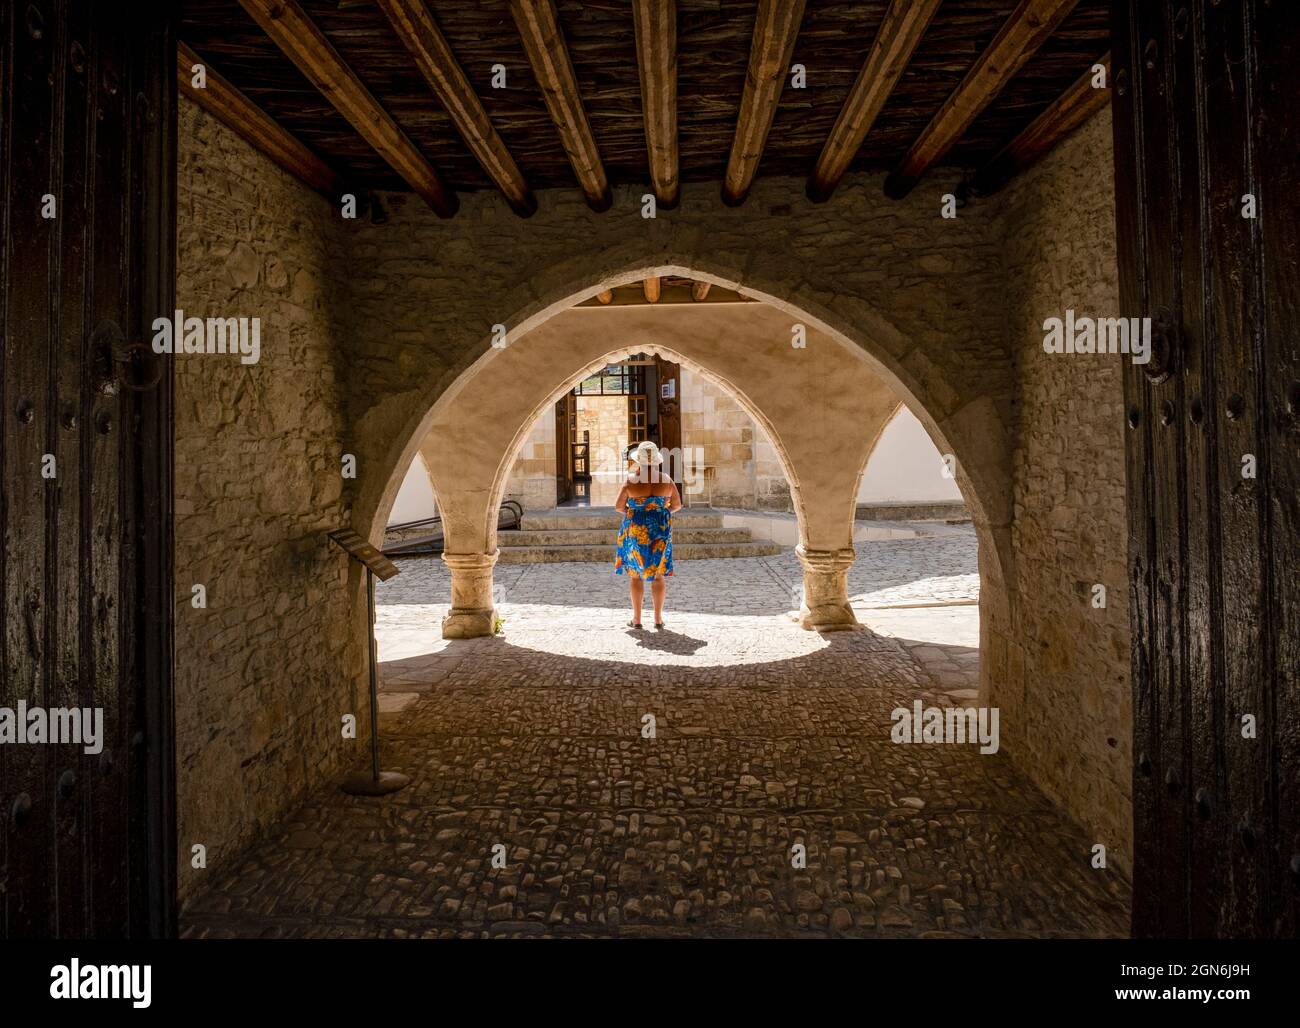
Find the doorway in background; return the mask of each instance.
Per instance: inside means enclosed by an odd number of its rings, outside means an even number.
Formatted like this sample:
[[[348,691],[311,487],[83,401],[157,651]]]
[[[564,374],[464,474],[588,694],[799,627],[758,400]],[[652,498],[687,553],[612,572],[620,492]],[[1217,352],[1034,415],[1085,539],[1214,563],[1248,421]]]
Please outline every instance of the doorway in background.
[[[658,369],[655,359],[638,355],[610,365],[584,380],[556,403],[557,505],[563,507],[582,506],[611,507],[615,501],[625,475],[627,451],[644,440],[659,441],[656,421]]]

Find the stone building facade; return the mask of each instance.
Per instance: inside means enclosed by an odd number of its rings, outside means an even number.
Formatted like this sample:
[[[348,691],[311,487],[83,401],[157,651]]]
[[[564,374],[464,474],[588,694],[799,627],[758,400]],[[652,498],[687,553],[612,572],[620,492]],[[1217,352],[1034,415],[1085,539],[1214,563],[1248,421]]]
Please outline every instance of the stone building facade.
[[[1064,303],[1114,310],[1114,239],[1109,177],[1088,170],[1110,159],[1108,119],[1099,116],[1002,197],[941,217],[942,174],[901,203],[884,198],[879,175],[848,176],[830,204],[806,202],[802,180],[759,179],[743,208],[720,206],[713,187],[685,185],[679,209],[643,220],[634,190],[620,189],[608,214],[593,214],[574,191],[544,192],[536,216],[518,220],[493,195],[466,196],[458,217],[441,222],[412,195],[386,195],[387,224],[348,220],[184,101],[181,110],[179,303],[198,312],[262,316],[262,362],[251,367],[209,356],[177,358],[177,712],[184,889],[195,887],[189,847],[207,845],[210,864],[231,860],[255,833],[360,750],[339,731],[341,716],[358,710],[366,631],[363,582],[322,536],[343,523],[377,541],[411,459],[441,428],[456,448],[420,451],[453,495],[453,600],[475,602],[492,576],[491,530],[482,521],[543,408],[584,371],[584,365],[548,367],[541,344],[559,347],[566,308],[600,290],[654,274],[683,274],[747,292],[776,329],[804,323],[829,363],[821,380],[783,384],[785,349],[741,357],[701,334],[681,363],[727,388],[772,437],[771,453],[738,436],[724,445],[753,448],[754,466],[783,464],[809,556],[804,568],[834,607],[835,577],[853,501],[800,509],[801,497],[843,492],[808,423],[834,441],[884,427],[854,415],[855,403],[880,385],[915,413],[942,454],[951,454],[980,539],[983,702],[1004,707],[1005,750],[1125,865],[1128,851],[1128,672],[1122,450],[1116,434],[1120,358],[1053,358],[1041,352],[1041,323]],[[208,608],[192,607],[190,583],[208,583]],[[1107,608],[1090,606],[1091,583],[1109,584]],[[525,371],[541,376],[513,394],[507,386]],[[505,414],[523,425],[505,440],[498,429]],[[493,325],[506,326],[508,346],[492,348]],[[541,444],[528,459],[554,460]]]

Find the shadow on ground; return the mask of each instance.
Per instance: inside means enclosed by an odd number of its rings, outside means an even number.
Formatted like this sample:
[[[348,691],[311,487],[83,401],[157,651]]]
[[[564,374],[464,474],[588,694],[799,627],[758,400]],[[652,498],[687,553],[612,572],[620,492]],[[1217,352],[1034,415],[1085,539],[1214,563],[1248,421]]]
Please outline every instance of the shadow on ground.
[[[244,857],[214,864],[212,886],[183,915],[187,936],[1121,936],[1127,929],[1127,886],[1115,872],[1092,870],[1091,841],[1015,769],[1005,752],[982,757],[974,745],[898,745],[890,742],[891,711],[949,701],[902,641],[864,630],[817,638],[818,647],[785,658],[726,664],[672,665],[667,658],[697,660],[701,641],[742,652],[810,636],[778,618],[756,618],[722,638],[716,627],[738,619],[681,618],[680,634],[626,633],[624,625],[577,629],[591,653],[604,653],[631,634],[682,646],[696,656],[644,652],[640,663],[555,652],[554,627],[446,644],[395,675],[390,698],[405,697],[403,710],[383,719],[383,765],[410,775],[412,784],[382,800],[342,795],[333,785],[322,787]]]

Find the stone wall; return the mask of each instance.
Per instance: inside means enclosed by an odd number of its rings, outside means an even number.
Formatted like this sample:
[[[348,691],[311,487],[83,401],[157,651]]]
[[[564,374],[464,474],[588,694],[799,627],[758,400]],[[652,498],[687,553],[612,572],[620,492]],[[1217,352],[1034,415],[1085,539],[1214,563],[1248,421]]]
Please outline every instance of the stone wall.
[[[755,450],[757,427],[736,397],[704,378],[684,368],[680,378],[680,401],[682,444],[694,452],[700,470],[693,485],[689,485],[684,499],[687,504],[709,503],[715,506],[750,508],[754,505],[756,482]]]
[[[1005,264],[1007,329],[1018,374],[1013,477],[1014,613],[1010,633],[996,641],[993,701],[1001,707],[1004,744],[1014,760],[1106,846],[1114,866],[1127,867],[1131,851],[1131,711],[1122,385],[1120,355],[1048,354],[1043,352],[1043,320],[1073,308],[1080,316],[1119,317],[1110,114],[1108,109],[1091,120],[1038,166],[1016,180],[992,207],[999,215]],[[1092,607],[1093,584],[1106,586],[1106,608]]]
[[[578,439],[586,438],[589,445],[589,472],[618,475],[626,466],[625,456],[629,446],[628,401],[625,396],[579,396],[576,402],[576,419]]]
[[[521,503],[526,512],[555,507],[557,497],[556,430],[554,412],[548,411],[537,419],[512,467],[504,497]]]
[[[578,396],[576,403],[577,440],[587,439],[589,450],[587,458],[587,471],[590,477],[585,483],[576,483],[575,490],[585,489],[588,500],[592,506],[613,506],[624,482],[627,465],[626,457],[629,443],[629,401],[625,395]]]
[[[260,362],[246,366],[224,354],[175,357],[176,702],[180,876],[183,897],[201,885],[205,872],[191,868],[191,846],[206,846],[208,871],[222,866],[362,743],[341,740],[341,714],[358,710],[353,695],[364,638],[351,621],[348,562],[326,545],[324,533],[350,522],[340,463],[346,437],[345,294],[339,272],[340,232],[327,202],[292,179],[191,103],[182,99],[179,114],[178,306],[191,315],[261,318]],[[193,584],[206,587],[206,609],[191,605]]]

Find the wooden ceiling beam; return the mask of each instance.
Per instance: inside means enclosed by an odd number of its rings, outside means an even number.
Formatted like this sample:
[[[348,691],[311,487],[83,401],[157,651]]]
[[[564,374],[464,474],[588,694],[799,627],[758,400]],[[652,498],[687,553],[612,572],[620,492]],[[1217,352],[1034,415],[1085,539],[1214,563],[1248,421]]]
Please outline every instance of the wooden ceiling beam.
[[[675,0],[633,0],[633,16],[645,133],[651,180],[658,206],[668,209],[676,207],[680,198],[677,110],[677,16]]]
[[[711,287],[711,282],[695,280],[691,285],[691,292],[692,300],[696,302],[703,301],[707,296]]]
[[[805,0],[761,0],[755,22],[744,91],[723,185],[722,199],[729,207],[742,203],[747,195],[760,163],[789,69],[805,6]]]
[[[193,100],[203,109],[231,129],[247,143],[264,154],[286,171],[314,189],[337,201],[342,193],[342,181],[339,175],[304,144],[291,134],[212,68],[210,64],[183,41],[177,46],[177,70],[179,93]],[[193,83],[196,65],[204,68],[205,88],[194,88]]]
[[[607,305],[613,300],[613,293],[612,289],[605,289],[600,291],[595,295],[600,304]]]
[[[510,0],[510,8],[527,57],[551,118],[558,130],[561,142],[589,206],[598,213],[608,210],[612,203],[612,191],[582,101],[573,67],[562,32],[553,0]]]
[[[514,211],[527,218],[537,211],[537,201],[524,177],[423,0],[377,0],[377,5],[388,19],[401,42],[411,53],[417,66],[453,122],[465,143]]]
[[[945,102],[885,182],[885,193],[892,198],[900,199],[906,196],[932,166],[942,158],[1075,7],[1079,0],[1022,0],[1019,5],[965,76],[962,82]]]
[[[989,195],[1000,189],[1016,174],[1033,164],[1110,102],[1111,98],[1110,80],[1111,58],[1107,51],[1064,93],[1055,100],[1028,126],[1010,142],[976,174],[970,185],[971,191],[978,195]],[[1097,87],[1093,84],[1098,64],[1105,69],[1105,87]]]
[[[662,287],[662,281],[660,277],[654,276],[643,279],[643,291],[646,301],[651,304],[658,303],[661,295]]]
[[[892,0],[879,28],[869,53],[829,135],[807,184],[807,196],[815,202],[824,202],[829,199],[851,164],[939,7],[941,0]]]
[[[458,200],[439,174],[370,93],[320,30],[310,19],[295,0],[240,0],[241,5],[285,54],[362,136],[440,217],[451,217],[458,208]]]

